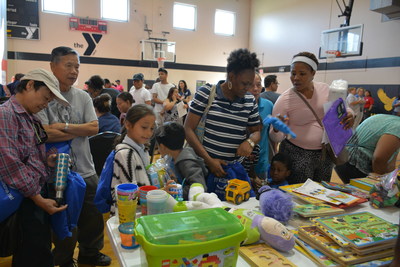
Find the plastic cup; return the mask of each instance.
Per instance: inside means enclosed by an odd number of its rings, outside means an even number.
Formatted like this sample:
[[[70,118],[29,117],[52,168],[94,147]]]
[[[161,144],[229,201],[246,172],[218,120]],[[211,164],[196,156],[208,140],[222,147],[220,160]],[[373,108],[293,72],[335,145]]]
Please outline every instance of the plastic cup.
[[[119,220],[120,224],[126,223],[129,222],[135,222],[137,203],[137,196],[138,186],[135,184],[130,184],[126,183],[128,184],[119,184],[116,188],[117,203],[118,209]]]
[[[132,222],[127,222],[129,223],[124,223],[120,225],[119,225],[118,229],[120,233],[121,241],[121,247],[125,248],[126,249],[133,249],[138,247],[139,245],[136,241],[136,239],[134,233],[134,228],[135,224]]]
[[[150,215],[166,213],[167,211],[167,200],[169,196],[170,195],[166,192],[162,190],[152,190],[147,193],[147,214]]]
[[[143,186],[139,187],[139,197],[141,209],[141,215],[147,215],[147,195],[149,191],[156,190],[158,189],[158,187],[150,185],[146,185],[148,186]]]

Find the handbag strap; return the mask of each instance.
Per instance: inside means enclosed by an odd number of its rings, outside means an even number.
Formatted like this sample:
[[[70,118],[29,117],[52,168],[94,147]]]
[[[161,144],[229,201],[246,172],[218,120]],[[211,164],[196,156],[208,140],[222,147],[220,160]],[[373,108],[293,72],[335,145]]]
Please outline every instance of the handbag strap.
[[[301,93],[299,93],[296,89],[292,88],[292,91],[296,93],[303,101],[312,112],[320,126],[323,128],[324,128],[324,127],[321,120],[319,118],[314,110],[308,102]]]
[[[210,95],[209,93],[208,103],[203,113],[203,116],[206,117],[209,110],[211,106],[213,101],[214,101],[216,93],[216,85],[213,85],[210,89]]]

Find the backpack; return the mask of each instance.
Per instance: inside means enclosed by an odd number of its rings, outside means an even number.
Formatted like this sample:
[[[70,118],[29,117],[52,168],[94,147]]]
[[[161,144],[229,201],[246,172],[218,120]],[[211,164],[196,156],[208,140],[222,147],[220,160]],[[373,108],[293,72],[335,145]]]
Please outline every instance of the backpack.
[[[99,181],[94,199],[94,203],[98,210],[102,213],[106,213],[110,211],[111,206],[114,202],[111,192],[111,185],[114,172],[114,161],[116,153],[122,150],[127,149],[133,149],[138,153],[136,149],[129,145],[129,148],[122,148],[116,151],[116,150],[111,151],[106,160],[103,168],[100,175]]]

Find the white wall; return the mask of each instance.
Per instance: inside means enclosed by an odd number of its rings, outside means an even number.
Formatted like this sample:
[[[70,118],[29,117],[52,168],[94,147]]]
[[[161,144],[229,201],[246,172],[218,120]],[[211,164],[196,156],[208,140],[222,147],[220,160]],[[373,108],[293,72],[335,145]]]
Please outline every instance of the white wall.
[[[321,32],[328,29],[337,28],[344,22],[344,17],[338,18],[340,11],[335,0],[252,0],[250,28],[250,49],[258,53],[264,53],[264,66],[283,66],[290,65],[291,57],[301,51],[310,51],[318,56]],[[400,20],[381,22],[381,15],[369,10],[370,1],[358,0],[354,2],[350,25],[364,24],[364,33],[363,37],[364,47],[362,56],[351,57],[335,60],[340,61],[358,60],[375,58],[400,57]],[[353,84],[400,84],[400,67],[393,68],[358,69],[325,71],[317,71],[316,79],[330,84],[333,80],[341,78]],[[278,91],[282,92],[291,86],[289,79],[289,73],[277,73],[280,84]],[[327,62],[325,59],[321,59],[321,63]],[[342,1],[338,1],[343,6]]]
[[[226,59],[230,51],[243,47],[248,47],[250,4],[250,0],[204,0],[200,1],[190,0],[178,1],[185,3],[197,5],[197,31],[174,30],[172,26],[173,0],[130,0],[130,15],[128,23],[108,21],[108,33],[103,36],[96,48],[93,57],[137,60],[141,60],[141,51],[140,40],[147,39],[148,35],[144,30],[146,21],[149,29],[153,30],[153,37],[162,37],[161,31],[171,32],[167,35],[168,41],[176,41],[176,63],[182,63],[217,66],[226,66]],[[73,47],[76,42],[84,47],[75,49],[82,54],[86,50],[87,44],[80,31],[69,31],[68,16],[40,12],[40,21],[41,37],[39,41],[12,39],[8,39],[8,51],[40,53],[49,54],[53,48],[60,45]],[[83,87],[84,82],[92,75],[98,74],[111,80],[120,79],[122,84],[126,87],[127,81],[135,73],[140,72],[144,73],[146,79],[155,79],[157,75],[157,68],[145,68],[118,66],[81,64],[78,87]],[[222,9],[235,12],[238,20],[236,28],[236,35],[232,37],[218,36],[213,33],[214,27],[214,14],[216,9]],[[213,83],[225,77],[225,73],[177,70],[169,69],[169,81],[177,83],[181,79],[185,79],[191,89],[195,89],[195,80],[204,80]],[[75,0],[75,12],[74,16],[100,19],[100,0]],[[49,64],[45,62],[22,60],[9,60],[8,81],[14,73],[19,72],[25,73],[33,68],[42,67],[49,69]]]

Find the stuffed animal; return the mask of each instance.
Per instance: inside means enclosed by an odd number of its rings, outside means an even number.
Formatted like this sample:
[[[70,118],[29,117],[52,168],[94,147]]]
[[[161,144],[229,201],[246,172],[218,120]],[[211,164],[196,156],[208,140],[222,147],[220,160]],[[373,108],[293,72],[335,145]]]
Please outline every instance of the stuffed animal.
[[[293,206],[292,197],[288,194],[278,189],[274,189],[266,185],[259,188],[259,193],[260,209],[263,215],[273,218],[282,223],[286,224],[292,216]]]
[[[220,199],[213,193],[205,193],[204,188],[201,184],[196,183],[191,185],[189,192],[189,201],[178,202],[172,197],[168,198],[167,203],[169,210],[173,210],[175,205],[176,206],[180,205],[180,211],[183,205],[187,210],[200,209],[218,207],[224,208],[227,211],[236,215],[244,226],[246,230],[247,236],[245,240],[242,244],[246,245],[258,242],[260,239],[274,248],[283,251],[289,251],[294,247],[295,241],[292,233],[283,225],[275,219],[266,217],[260,213],[256,211],[245,209],[240,209],[225,207]]]

